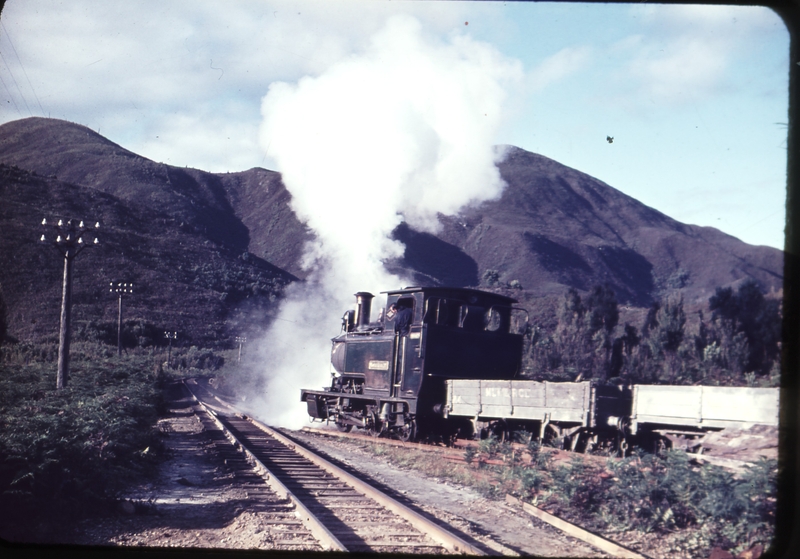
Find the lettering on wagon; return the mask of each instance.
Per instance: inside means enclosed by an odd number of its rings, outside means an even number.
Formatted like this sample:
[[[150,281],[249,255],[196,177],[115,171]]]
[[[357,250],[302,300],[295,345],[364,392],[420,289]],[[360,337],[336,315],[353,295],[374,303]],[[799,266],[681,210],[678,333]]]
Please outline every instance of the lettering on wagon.
[[[484,397],[499,397],[499,396],[525,399],[533,397],[533,390],[526,388],[515,388],[511,389],[507,387],[484,387]]]

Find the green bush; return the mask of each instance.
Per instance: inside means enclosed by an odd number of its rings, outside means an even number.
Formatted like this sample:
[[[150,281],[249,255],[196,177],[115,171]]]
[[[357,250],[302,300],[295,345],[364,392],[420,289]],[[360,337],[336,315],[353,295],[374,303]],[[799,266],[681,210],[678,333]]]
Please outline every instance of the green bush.
[[[60,391],[55,389],[55,366],[48,359],[19,364],[17,360],[22,354],[18,353],[0,363],[0,525],[17,532],[29,530],[38,522],[67,518],[104,508],[131,483],[152,471],[164,454],[156,426],[158,411],[164,407],[160,392],[156,389],[150,359],[146,357],[127,358],[121,361],[103,359],[83,360],[73,356],[69,385]],[[28,348],[28,357],[39,353],[33,348]]]
[[[560,466],[551,471],[552,482],[547,486],[547,503],[551,509],[589,529],[607,532],[630,531],[666,533],[689,528],[698,530],[684,544],[697,553],[705,553],[714,546],[741,551],[759,542],[767,544],[771,539],[774,528],[777,469],[777,461],[763,459],[740,476],[713,465],[693,465],[687,455],[680,451],[668,451],[662,455],[642,454],[619,460],[609,460],[605,466],[591,465],[577,457],[569,466]],[[541,487],[530,487],[534,492]]]

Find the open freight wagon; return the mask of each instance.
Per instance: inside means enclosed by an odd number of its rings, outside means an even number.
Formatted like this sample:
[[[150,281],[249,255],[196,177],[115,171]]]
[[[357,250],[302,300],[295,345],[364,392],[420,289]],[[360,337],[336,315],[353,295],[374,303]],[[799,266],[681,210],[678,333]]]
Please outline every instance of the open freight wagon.
[[[754,425],[778,426],[779,388],[769,388],[649,385],[617,386],[592,386],[590,382],[554,382],[451,379],[447,381],[445,416],[469,418],[473,423],[475,435],[492,433],[502,438],[517,430],[523,430],[543,440],[549,437],[558,437],[571,451],[580,445],[583,450],[587,450],[602,440],[613,441],[623,452],[629,439],[673,444],[680,440],[699,440],[707,432],[730,428],[746,429]]]
[[[624,387],[593,387],[589,381],[574,383],[544,382],[521,380],[502,381],[496,380],[469,380],[453,379],[447,381],[447,397],[445,411],[446,417],[464,417],[472,419],[475,435],[492,433],[502,439],[514,431],[523,430],[543,441],[550,437],[558,437],[573,451],[582,439],[584,450],[597,442],[596,427],[601,426],[601,430],[613,431],[620,423],[620,414],[629,409],[630,391]]]

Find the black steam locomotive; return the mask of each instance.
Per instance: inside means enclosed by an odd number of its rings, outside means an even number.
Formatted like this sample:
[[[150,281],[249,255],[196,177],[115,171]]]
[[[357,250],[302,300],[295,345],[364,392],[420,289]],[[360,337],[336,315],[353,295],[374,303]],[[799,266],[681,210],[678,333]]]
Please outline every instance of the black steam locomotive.
[[[451,379],[513,379],[520,371],[523,335],[512,331],[512,322],[520,331],[527,322],[527,311],[513,306],[517,301],[509,297],[472,289],[433,287],[410,287],[383,293],[387,295],[386,307],[381,310],[377,321],[369,322],[373,294],[362,292],[356,294],[357,308],[344,314],[341,334],[332,340],[332,363],[336,373],[329,388],[322,390],[301,390],[301,400],[307,403],[309,415],[313,418],[332,421],[344,432],[359,427],[374,435],[391,434],[403,440],[410,440],[428,431],[453,431],[459,428],[458,421],[444,421],[443,407],[446,400],[446,380]]]

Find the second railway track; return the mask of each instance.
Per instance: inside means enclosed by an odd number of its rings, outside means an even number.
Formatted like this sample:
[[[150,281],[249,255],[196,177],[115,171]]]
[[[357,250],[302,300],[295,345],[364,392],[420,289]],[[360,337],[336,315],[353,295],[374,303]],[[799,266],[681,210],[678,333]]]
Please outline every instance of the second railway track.
[[[460,554],[485,555],[485,551],[409,508],[272,429],[242,415],[215,412],[198,399],[208,416],[205,421],[213,421],[222,429],[228,439],[246,455],[272,489],[292,502],[296,508],[295,513],[319,542],[322,549],[355,552],[385,553]],[[196,392],[199,386],[188,387]]]

